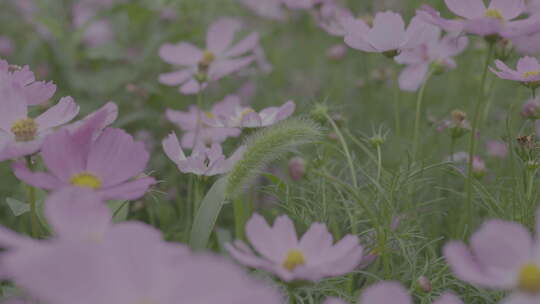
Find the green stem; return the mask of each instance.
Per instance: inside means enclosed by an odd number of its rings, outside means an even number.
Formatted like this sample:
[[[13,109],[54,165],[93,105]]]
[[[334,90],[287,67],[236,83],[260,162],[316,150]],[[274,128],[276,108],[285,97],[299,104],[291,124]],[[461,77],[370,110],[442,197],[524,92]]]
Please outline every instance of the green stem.
[[[400,138],[401,136],[401,118],[400,97],[400,93],[398,81],[398,77],[397,73],[395,73],[394,78],[394,94],[395,110],[394,108],[395,114],[395,128],[397,137]]]
[[[27,190],[28,203],[30,204],[31,228],[31,236],[35,238],[39,238],[39,223],[37,215],[36,198],[36,191],[34,187],[30,185],[27,185],[28,189]],[[31,156],[26,156],[26,160],[28,167],[32,172],[34,168],[33,163],[31,159]]]
[[[377,182],[380,183],[381,174],[382,170],[382,160],[381,145],[379,144],[376,145],[377,153],[377,167],[378,165],[377,172]]]
[[[466,214],[465,218],[467,224],[463,225],[464,229],[468,229],[472,225],[473,217],[472,195],[473,189],[473,162],[476,146],[476,135],[478,127],[480,115],[484,101],[485,94],[484,89],[487,76],[488,67],[494,50],[494,44],[490,43],[484,66],[479,89],[478,98],[475,108],[474,116],[472,121],[472,125],[469,146],[469,153],[467,170],[466,191]]]
[[[529,171],[528,173],[527,190],[526,197],[527,203],[531,203],[532,193],[533,193],[534,181],[536,173],[536,170],[527,170]]]
[[[419,137],[421,113],[422,105],[425,89],[430,78],[432,74],[432,71],[430,70],[427,75],[425,80],[421,87],[419,92],[417,96],[416,104],[415,119],[414,127],[413,148],[413,157],[412,155],[413,164],[417,159],[418,149],[418,145]]]
[[[356,189],[358,186],[356,172],[352,158],[347,144],[343,135],[338,127],[332,118],[326,113],[325,112],[325,117],[332,126],[337,135],[342,146],[348,163],[353,183],[353,185]]]

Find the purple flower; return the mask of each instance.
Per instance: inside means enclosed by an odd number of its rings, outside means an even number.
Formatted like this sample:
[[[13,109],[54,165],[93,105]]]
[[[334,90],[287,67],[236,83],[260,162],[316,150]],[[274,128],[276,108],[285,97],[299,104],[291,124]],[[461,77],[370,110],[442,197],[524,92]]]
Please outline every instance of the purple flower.
[[[372,285],[365,289],[365,290],[360,297],[360,303],[365,304],[413,304],[411,297],[406,289],[399,283],[391,281],[384,281]],[[445,293],[433,302],[433,304],[462,304],[462,301],[458,297],[451,293]]]
[[[80,120],[70,124],[64,126],[63,129],[69,130],[70,132],[74,132],[80,128],[84,127],[90,120],[96,119],[97,116],[102,116],[102,118],[98,118],[99,124],[95,126],[93,138],[97,138],[105,128],[111,125],[117,119],[118,115],[118,106],[113,102],[108,102],[97,110],[89,114]]]
[[[105,129],[95,140],[94,135],[105,119],[105,112],[100,112],[100,114],[89,120],[85,125],[72,132],[61,130],[47,137],[44,142],[41,155],[49,172],[32,172],[21,162],[15,163],[13,167],[15,175],[20,179],[33,186],[49,190],[58,190],[72,187],[88,189],[95,191],[105,200],[109,199],[132,200],[141,197],[155,181],[152,177],[138,177],[145,169],[149,156],[142,143],[134,141],[131,135],[120,129],[110,128]]]
[[[251,249],[243,242],[238,240],[231,244],[227,244],[226,248],[234,258],[244,265],[265,270],[275,274],[285,281],[302,280],[317,281],[323,278],[343,275],[355,269],[362,259],[362,249],[356,236],[350,235],[345,236],[342,240],[335,244],[331,235],[324,224],[314,223],[299,241],[293,223],[287,216],[281,216],[276,219],[272,228],[260,215],[254,214],[245,227],[248,239],[260,256],[255,255]]]
[[[41,104],[49,100],[54,94],[56,90],[56,86],[52,82],[36,81],[34,74],[27,65],[22,68],[18,68],[13,71],[10,70],[10,65],[5,60],[0,60],[0,83],[4,90],[14,87],[21,92],[27,105],[36,105]]]
[[[256,302],[263,304],[282,304],[282,297],[276,290],[248,276],[238,267],[220,257],[203,254],[193,254],[183,245],[164,242],[159,231],[143,223],[131,222],[112,224],[111,212],[92,191],[70,189],[52,195],[45,204],[47,217],[57,234],[49,240],[36,240],[23,237],[0,226],[0,247],[4,249],[0,254],[0,264],[2,271],[2,278],[11,280],[39,301],[59,304],[78,303],[82,304],[111,303],[125,304],[142,303],[176,304],[181,303],[199,303],[203,304],[230,303],[246,304]]]
[[[190,106],[188,112],[185,112],[167,109],[165,114],[167,119],[184,131],[181,141],[181,146],[184,148],[193,149],[193,148],[201,145],[206,146],[215,143],[223,143],[228,137],[236,137],[241,134],[241,130],[237,128],[217,128],[207,125],[205,117],[209,117],[213,118],[217,116],[223,108],[227,108],[227,104],[222,102],[217,102],[209,112],[204,112],[194,105]]]
[[[80,1],[72,6],[73,23],[77,29],[84,29],[83,39],[84,43],[90,47],[97,47],[112,41],[114,37],[112,26],[108,20],[100,19],[102,20],[94,20],[101,6],[89,1]]]
[[[229,95],[222,101],[217,104],[213,109],[212,114],[203,116],[203,121],[209,126],[221,128],[250,128],[267,127],[285,119],[292,115],[295,109],[295,104],[293,101],[289,101],[279,107],[270,107],[258,112],[249,107],[242,106],[240,98],[235,95]]]
[[[495,140],[491,140],[486,143],[486,147],[487,153],[490,156],[498,158],[506,158],[508,154],[508,148],[506,143],[501,141]]]
[[[177,166],[180,171],[184,173],[192,173],[197,175],[212,176],[229,172],[237,161],[241,158],[246,147],[242,146],[233,153],[230,158],[226,159],[224,155],[220,144],[215,143],[209,148],[202,146],[197,146],[193,151],[189,157],[186,157],[180,145],[177,137],[175,133],[172,133],[162,141],[163,148],[166,154]]]
[[[180,70],[171,73],[161,74],[159,79],[161,83],[172,86],[180,86],[180,92],[187,94],[194,94],[204,89],[209,82],[217,81],[225,76],[241,69],[253,62],[254,56],[248,53],[252,52],[258,45],[258,33],[252,33],[237,43],[233,44],[236,32],[242,28],[242,24],[237,19],[227,18],[222,18],[210,25],[206,38],[206,49],[202,50],[191,44],[186,42],[181,42],[177,44],[166,44],[162,46],[159,51],[160,57],[168,63],[180,66]]]
[[[449,160],[455,162],[461,172],[464,173],[469,162],[469,154],[466,152],[458,152],[449,157]],[[485,163],[481,157],[476,154],[473,158],[473,173],[478,177],[482,177],[487,171]]]
[[[498,220],[489,220],[480,227],[471,237],[469,247],[460,241],[453,241],[446,244],[444,248],[444,255],[454,274],[460,279],[481,287],[508,290],[514,290],[503,303],[537,303],[540,299],[540,265],[537,252],[538,242],[530,234],[528,229],[517,223]],[[537,236],[540,225],[538,211],[537,213]]]
[[[433,25],[423,22],[420,18],[416,17],[412,19],[409,27],[405,30],[405,24],[400,14],[389,11],[377,13],[374,20],[371,29],[362,19],[347,19],[345,23],[345,43],[353,48],[367,52],[383,53],[389,57],[393,57],[403,50],[414,48],[426,42],[429,37],[429,32],[433,30]]]
[[[275,20],[284,20],[286,15],[285,16],[285,11],[282,0],[263,0],[265,1],[257,0],[240,0],[242,4],[251,10],[256,14],[264,18]]]
[[[441,17],[439,13],[427,6],[422,9],[427,14],[422,14],[422,18],[451,32],[458,32],[463,31],[482,36],[491,36],[510,37],[517,36],[531,30],[536,30],[538,27],[535,20],[515,19],[521,16],[525,11],[525,4],[524,0],[492,0],[487,8],[482,0],[444,0],[450,11],[465,19],[463,20],[448,20]]]
[[[62,125],[72,120],[79,113],[79,106],[75,103],[71,97],[64,97],[59,102],[34,119],[28,116],[28,106],[37,102],[42,102],[43,99],[34,94],[43,93],[49,93],[50,84],[38,83],[33,83],[33,74],[26,69],[12,73],[7,72],[7,66],[4,74],[0,71],[0,121],[0,161],[33,154],[39,151],[43,143],[43,139],[57,127]],[[0,65],[5,62],[0,62]]]
[[[540,85],[540,64],[536,58],[526,56],[522,58],[518,61],[516,70],[512,70],[505,64],[501,60],[496,60],[495,62],[497,69],[491,68],[489,69],[499,77],[503,79],[512,80],[520,82],[528,87],[535,88]]]
[[[400,89],[407,91],[416,91],[425,82],[430,66],[435,65],[436,68],[451,69],[455,68],[456,64],[452,57],[461,53],[468,45],[468,37],[458,37],[451,35],[447,35],[440,39],[441,31],[437,28],[433,28],[430,32],[426,33],[426,37],[429,37],[425,43],[413,49],[404,50],[401,54],[395,57],[396,62],[407,65],[400,75],[399,80]]]
[[[319,26],[320,27],[329,34],[335,36],[345,36],[347,32],[346,31],[346,23],[354,18],[354,17],[351,11],[338,5],[334,0],[325,0],[321,2],[320,7],[315,13],[315,18]]]

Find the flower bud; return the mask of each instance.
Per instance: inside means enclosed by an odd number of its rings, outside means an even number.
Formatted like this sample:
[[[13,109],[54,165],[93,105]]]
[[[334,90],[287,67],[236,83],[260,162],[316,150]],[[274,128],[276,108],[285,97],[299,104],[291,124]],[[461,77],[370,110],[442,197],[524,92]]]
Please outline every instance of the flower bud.
[[[417,281],[418,287],[423,291],[427,293],[431,292],[432,288],[432,286],[431,282],[427,277],[423,276],[422,276],[417,279]]]
[[[522,110],[519,114],[525,119],[529,119],[533,120],[540,119],[540,103],[536,100],[529,100],[523,105]]]
[[[296,181],[301,180],[305,176],[306,168],[306,164],[304,159],[300,157],[294,157],[289,160],[288,167],[288,171],[290,176],[292,180]]]

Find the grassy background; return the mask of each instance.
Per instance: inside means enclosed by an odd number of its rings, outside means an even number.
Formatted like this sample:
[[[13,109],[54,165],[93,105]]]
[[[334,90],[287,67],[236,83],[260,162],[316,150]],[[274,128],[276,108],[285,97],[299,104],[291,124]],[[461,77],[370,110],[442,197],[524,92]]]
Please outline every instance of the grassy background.
[[[330,138],[297,152],[309,162],[307,178],[293,183],[285,174],[286,160],[278,161],[261,184],[255,187],[245,199],[267,207],[262,212],[269,216],[284,212],[292,215],[301,231],[314,221],[327,222],[338,237],[350,231],[353,225],[371,250],[387,254],[365,269],[357,287],[380,278],[400,280],[412,288],[422,304],[443,290],[452,289],[479,304],[501,296],[469,287],[453,279],[441,257],[440,248],[449,238],[461,238],[459,223],[463,215],[464,177],[445,161],[450,153],[450,138],[447,133],[438,133],[428,118],[443,119],[455,108],[472,113],[478,90],[486,46],[479,38],[472,38],[466,52],[457,58],[458,68],[430,80],[426,90],[421,129],[420,162],[410,163],[416,94],[395,91],[392,75],[396,75],[402,67],[382,56],[349,49],[345,58],[338,61],[327,59],[327,49],[343,40],[323,33],[307,13],[294,14],[285,24],[262,20],[232,0],[195,0],[173,1],[134,0],[114,7],[100,16],[113,21],[116,41],[96,49],[88,49],[78,42],[79,33],[70,26],[70,0],[35,0],[39,7],[33,21],[46,27],[53,35],[46,40],[16,12],[10,1],[0,1],[0,34],[10,37],[16,44],[16,54],[6,59],[13,64],[29,64],[33,70],[49,71],[42,78],[55,81],[58,87],[54,100],[69,94],[82,106],[82,115],[90,112],[109,100],[117,101],[121,110],[115,126],[128,129],[133,135],[145,130],[153,155],[148,171],[161,181],[156,190],[140,201],[131,203],[128,217],[148,222],[160,228],[169,240],[186,240],[185,206],[188,200],[201,195],[213,183],[212,179],[199,180],[199,191],[193,191],[194,177],[179,174],[171,162],[166,159],[159,145],[162,138],[174,128],[163,116],[165,108],[184,109],[197,97],[180,95],[175,88],[160,85],[157,80],[159,74],[171,68],[157,57],[157,49],[165,42],[191,41],[199,45],[203,43],[207,25],[220,16],[238,16],[261,35],[261,41],[273,69],[272,73],[230,77],[204,93],[204,103],[208,106],[240,88],[248,80],[254,81],[258,89],[251,102],[255,108],[280,104],[291,98],[298,104],[297,115],[309,116],[317,105],[324,104],[332,114],[338,114],[344,119],[340,125],[352,152],[359,180],[358,197],[353,197],[340,183],[351,184],[349,168],[338,142]],[[523,194],[523,168],[518,158],[500,160],[487,157],[484,144],[489,139],[509,139],[531,131],[518,115],[519,106],[528,98],[528,90],[488,75],[490,108],[481,127],[479,153],[486,161],[489,172],[475,185],[475,227],[486,218],[497,217],[519,221],[532,226],[537,192],[535,188],[533,200],[527,201]],[[4,201],[9,197],[24,201],[24,189],[11,173],[9,162],[2,162],[0,168],[0,222],[23,231],[27,230],[27,216],[14,217]],[[423,1],[350,1],[346,4],[359,15],[373,14],[377,10],[389,9],[401,11],[408,21]],[[305,287],[305,298],[317,301],[323,295],[346,295],[341,287],[343,279],[326,280],[313,287]],[[389,134],[382,148],[383,176],[381,182],[374,182],[377,164],[369,157],[377,151],[366,141],[380,129]],[[423,274],[433,282],[433,292],[427,293],[415,290],[415,281]],[[232,224],[231,210],[226,209],[218,224],[227,239]],[[158,17],[164,7],[173,8],[179,16],[175,21],[164,21]],[[397,137],[394,121],[396,95],[401,113],[401,134]],[[455,151],[466,151],[467,138],[457,141]],[[240,141],[234,139],[227,142],[226,151],[232,151]],[[430,5],[444,9],[443,0],[429,0]],[[396,217],[402,219],[396,231],[389,228]],[[331,127],[323,121],[324,129],[331,134]],[[383,71],[386,77],[375,77]]]

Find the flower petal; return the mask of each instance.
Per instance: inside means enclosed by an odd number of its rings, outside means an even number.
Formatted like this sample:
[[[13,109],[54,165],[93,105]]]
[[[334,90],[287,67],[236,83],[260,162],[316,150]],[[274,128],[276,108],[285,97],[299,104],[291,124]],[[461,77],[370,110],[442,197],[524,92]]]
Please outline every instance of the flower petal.
[[[239,20],[232,18],[222,18],[211,24],[208,30],[206,40],[206,45],[208,50],[218,55],[222,54],[229,48],[233,41],[236,33],[241,27],[241,23]]]
[[[184,66],[196,65],[202,58],[203,54],[201,50],[195,46],[189,43],[181,42],[177,44],[165,44],[159,48],[159,56],[166,62],[171,64],[175,64],[179,65]]]
[[[69,97],[64,97],[54,106],[50,108],[45,112],[36,118],[37,123],[40,131],[47,130],[64,124],[70,121],[78,115],[80,107],[74,102],[73,98]]]
[[[483,17],[484,13],[485,13],[486,9],[485,5],[482,0],[445,0],[447,7],[454,13],[459,16],[463,17],[467,19],[471,19]]]

